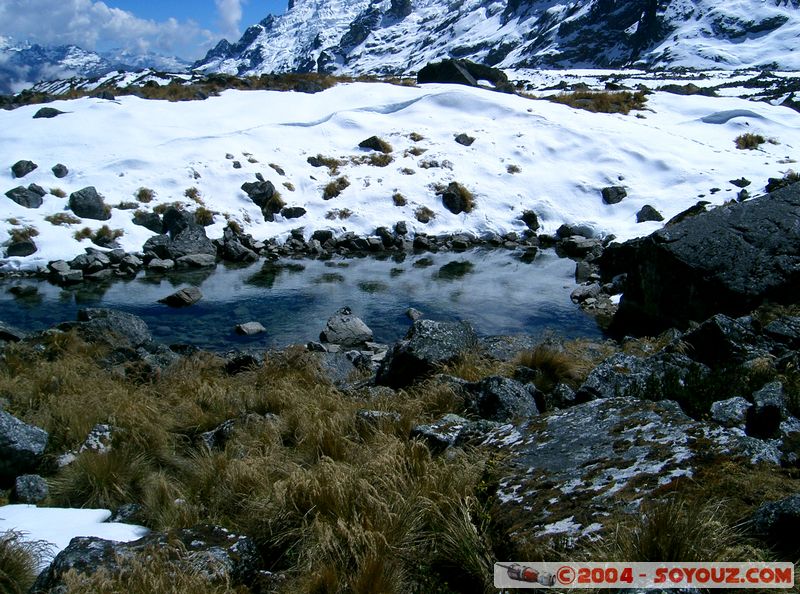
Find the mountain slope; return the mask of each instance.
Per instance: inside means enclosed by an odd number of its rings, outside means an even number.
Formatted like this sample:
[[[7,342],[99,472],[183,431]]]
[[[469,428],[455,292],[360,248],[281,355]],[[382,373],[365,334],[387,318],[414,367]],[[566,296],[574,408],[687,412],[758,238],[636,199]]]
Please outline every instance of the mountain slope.
[[[188,64],[180,59],[161,56],[156,54],[136,54],[122,50],[112,50],[100,53],[86,50],[73,45],[53,46],[42,46],[37,44],[19,43],[7,37],[0,37],[0,94],[9,94],[31,86],[39,81],[61,79],[77,76],[84,77],[93,77],[102,75],[114,70],[130,70],[142,68],[151,68],[173,72],[185,70]]]
[[[393,74],[414,72],[429,61],[449,57],[464,57],[505,68],[536,67],[619,67],[623,66],[725,68],[776,66],[787,69],[800,69],[800,52],[795,48],[800,31],[800,0],[769,0],[731,0],[722,4],[714,0],[358,0],[296,0],[282,16],[268,18],[251,27],[235,45],[223,40],[194,66],[201,71],[253,75],[270,72],[335,72]]]

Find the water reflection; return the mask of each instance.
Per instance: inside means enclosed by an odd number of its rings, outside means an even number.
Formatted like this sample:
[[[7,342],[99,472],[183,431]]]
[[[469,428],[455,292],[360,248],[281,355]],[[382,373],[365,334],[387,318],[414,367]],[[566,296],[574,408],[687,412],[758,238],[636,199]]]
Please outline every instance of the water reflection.
[[[468,319],[480,334],[541,333],[548,329],[567,336],[596,336],[600,334],[593,320],[578,310],[569,300],[575,263],[557,258],[552,252],[540,253],[532,263],[526,263],[514,252],[499,250],[476,250],[469,252],[410,255],[405,258],[360,258],[327,260],[290,260],[232,267],[220,265],[213,269],[185,273],[143,274],[133,279],[63,288],[42,281],[22,280],[7,283],[0,292],[0,320],[25,329],[41,329],[61,321],[74,319],[79,308],[91,306],[113,307],[139,315],[147,322],[156,339],[169,343],[190,343],[204,348],[224,349],[239,345],[278,346],[316,339],[328,316],[346,304],[373,329],[377,341],[391,342],[402,337],[411,323],[404,314],[412,306],[432,319],[449,320]],[[186,285],[198,286],[205,297],[190,308],[172,310],[156,301]],[[236,324],[249,321],[260,321],[268,332],[254,337],[240,337],[232,330]],[[8,290],[19,286],[15,295]]]

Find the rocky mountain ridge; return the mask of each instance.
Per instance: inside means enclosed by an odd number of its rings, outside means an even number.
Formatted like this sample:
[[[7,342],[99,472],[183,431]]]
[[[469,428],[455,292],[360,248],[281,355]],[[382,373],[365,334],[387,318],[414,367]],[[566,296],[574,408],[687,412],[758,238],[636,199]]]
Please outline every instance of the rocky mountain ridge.
[[[659,68],[731,68],[758,67],[800,69],[800,55],[793,50],[800,26],[799,0],[746,0],[720,4],[707,0],[577,0],[467,0],[459,3],[446,0],[292,0],[284,16],[270,16],[247,29],[241,39],[233,44],[224,39],[193,67],[201,71],[245,75],[290,71],[307,72],[397,74],[415,72],[428,62],[447,57],[468,59],[503,68],[609,68],[630,67]]]

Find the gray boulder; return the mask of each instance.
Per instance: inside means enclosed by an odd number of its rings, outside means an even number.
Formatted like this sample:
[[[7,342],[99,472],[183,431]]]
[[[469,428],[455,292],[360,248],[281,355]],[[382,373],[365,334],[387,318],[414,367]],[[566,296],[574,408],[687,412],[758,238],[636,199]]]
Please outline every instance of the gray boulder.
[[[39,167],[37,164],[31,161],[27,160],[20,160],[13,165],[11,169],[14,178],[21,178],[27,175]]]
[[[66,548],[57,555],[50,566],[40,574],[31,592],[55,594],[66,591],[65,575],[71,570],[90,576],[102,568],[113,575],[122,571],[125,561],[135,555],[146,555],[154,550],[166,551],[180,570],[201,574],[212,584],[246,584],[255,578],[260,562],[260,557],[256,545],[250,538],[236,534],[218,526],[199,526],[194,528],[176,530],[165,533],[152,533],[136,541],[124,543],[101,539],[96,537],[74,537]]]
[[[222,258],[231,262],[241,262],[246,263],[251,262],[255,262],[259,259],[259,255],[255,251],[251,250],[242,244],[240,241],[232,239],[224,242],[221,251]]]
[[[398,388],[404,387],[434,372],[441,365],[452,362],[465,353],[475,349],[478,342],[477,336],[471,325],[465,322],[439,322],[424,319],[415,321],[404,339],[393,346],[382,363],[375,380],[378,384]]]
[[[478,382],[464,384],[462,389],[468,396],[467,400],[469,408],[481,418],[502,423],[517,420],[526,420],[539,414],[535,397],[537,391],[532,385],[527,386],[508,378],[497,376],[490,376]]]
[[[321,342],[336,344],[346,347],[357,347],[373,340],[373,332],[362,320],[353,314],[349,307],[343,307],[327,321],[326,325],[320,336]]]
[[[27,424],[7,412],[0,410],[0,481],[5,483],[21,475],[36,470],[42,458],[48,442],[48,433],[42,429]]]
[[[779,435],[781,421],[787,418],[786,400],[782,384],[778,380],[767,384],[753,394],[753,405],[747,412],[746,434],[765,439],[777,437]]]
[[[163,227],[163,223],[161,217],[157,213],[151,212],[144,212],[137,211],[134,215],[132,220],[135,225],[142,226],[153,232],[161,234]]]
[[[192,305],[202,299],[202,292],[197,287],[191,286],[179,290],[172,294],[159,300],[159,302],[167,305],[171,307],[183,307]]]
[[[735,317],[747,314],[766,300],[782,303],[794,303],[800,286],[800,225],[788,224],[796,219],[800,203],[800,184],[793,184],[765,196],[739,203],[727,204],[668,225],[648,237],[610,246],[605,251],[600,261],[605,282],[622,272],[627,274],[624,294],[611,331],[638,335],[653,334],[669,327],[685,328],[690,321],[702,321],[717,313]]]
[[[763,330],[765,335],[771,339],[784,345],[791,349],[797,350],[800,349],[800,317],[792,316],[786,316],[774,320],[765,326]]]
[[[627,196],[627,192],[623,186],[610,186],[602,189],[601,192],[603,203],[611,205],[616,204],[620,202]]]
[[[455,142],[464,146],[470,146],[474,143],[476,139],[470,136],[465,133],[461,133],[455,136]]]
[[[47,483],[41,476],[34,474],[29,474],[18,476],[15,481],[13,492],[13,497],[15,501],[25,504],[35,504],[40,502],[47,498],[49,491]]]
[[[266,329],[260,322],[252,321],[236,325],[235,329],[236,333],[241,335],[248,336],[253,336],[262,333],[266,332]]]
[[[18,204],[26,208],[39,208],[43,202],[42,195],[22,186],[19,186],[6,192],[5,195]]]
[[[52,167],[52,171],[55,177],[59,179],[66,177],[69,173],[68,167],[60,163]]]
[[[179,257],[176,261],[176,266],[179,268],[199,268],[212,267],[216,265],[216,257],[210,254],[191,254]]]
[[[113,343],[118,343],[120,339],[133,347],[137,347],[152,341],[152,336],[146,323],[139,317],[126,312],[102,308],[87,308],[78,311],[79,324],[68,324],[67,327],[75,327],[81,336],[89,342],[104,340]]]
[[[69,200],[69,207],[77,217],[103,221],[111,218],[110,208],[104,203],[103,199],[97,192],[93,185],[71,194]]]
[[[62,111],[55,108],[49,107],[42,107],[34,114],[33,119],[50,119],[66,113]]]
[[[753,516],[751,522],[752,532],[782,553],[796,556],[800,549],[798,542],[797,535],[800,531],[800,493],[781,500],[767,503],[760,506]]]
[[[167,245],[167,251],[170,258],[176,260],[184,256],[192,254],[201,254],[216,255],[216,248],[213,243],[207,236],[204,227],[195,225],[181,230],[172,237],[172,241]]]
[[[25,257],[34,254],[38,249],[35,243],[29,239],[22,239],[24,240],[14,241],[7,246],[6,253],[6,257]]]
[[[306,209],[301,207],[285,207],[279,212],[284,218],[289,219],[299,218],[303,216],[307,213]]]
[[[664,220],[664,217],[653,207],[649,205],[645,205],[637,212],[636,217],[637,223],[650,222],[660,222]]]
[[[741,363],[764,354],[768,347],[754,330],[750,318],[733,319],[723,314],[713,316],[682,337],[683,342],[690,346],[693,358],[710,366],[725,365],[733,363]]]
[[[737,427],[743,429],[748,415],[748,411],[753,405],[742,397],[734,397],[725,400],[712,403],[711,408],[711,419],[717,423],[725,427]]]
[[[153,258],[148,262],[147,267],[149,269],[158,272],[162,272],[173,269],[175,267],[175,263],[172,259],[167,259]]]

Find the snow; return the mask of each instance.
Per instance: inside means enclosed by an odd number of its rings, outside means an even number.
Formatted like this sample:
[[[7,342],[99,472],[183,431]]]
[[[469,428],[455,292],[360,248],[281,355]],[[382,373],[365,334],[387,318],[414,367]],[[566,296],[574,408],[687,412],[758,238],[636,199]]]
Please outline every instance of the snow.
[[[39,105],[0,112],[0,193],[30,182],[71,193],[92,184],[112,206],[133,201],[139,187],[153,188],[157,197],[141,209],[178,202],[193,211],[198,205],[184,196],[185,189],[196,187],[205,206],[217,214],[208,236],[220,237],[228,216],[256,238],[287,238],[291,229],[303,226],[306,238],[316,229],[372,235],[377,227],[405,220],[412,232],[435,234],[465,231],[476,234],[525,230],[519,217],[525,209],[537,212],[544,233],[553,233],[563,223],[586,224],[600,236],[614,234],[621,240],[648,234],[659,227],[658,223],[636,224],[635,212],[648,203],[668,219],[702,199],[718,204],[735,197],[737,189],[729,181],[743,176],[753,181],[751,194],[761,191],[767,179],[787,172],[800,142],[800,114],[787,108],[730,97],[681,96],[660,92],[649,95],[646,111],[630,115],[590,113],[550,102],[454,85],[399,86],[374,83],[342,84],[317,94],[263,91],[227,91],[209,100],[171,103],[125,96],[113,101],[88,98],[49,104],[67,113],[52,119],[31,119]],[[125,231],[119,242],[126,251],[137,251],[153,233],[132,223],[133,211],[114,208],[109,222],[86,220],[76,225],[52,226],[43,217],[65,211],[67,200],[48,194],[39,209],[27,209],[0,197],[0,244],[7,242],[12,225],[36,227],[38,252],[28,258],[5,258],[1,269],[35,268],[51,260],[76,256],[92,243],[73,239],[75,230],[105,226]],[[393,162],[387,167],[348,163],[339,170],[352,184],[333,200],[323,201],[322,188],[338,176],[307,164],[307,158],[318,154],[347,160],[370,154],[357,144],[374,133],[394,145]],[[303,206],[309,213],[300,219],[265,222],[259,209],[239,188],[260,173],[275,184],[288,206]],[[476,209],[456,216],[445,209],[433,186],[458,181],[475,195]],[[751,151],[735,149],[734,138],[744,132],[754,132],[775,140]],[[618,205],[605,205],[599,196],[602,187],[623,185],[629,195]],[[40,167],[20,181],[12,178],[10,166],[20,159],[31,159]],[[422,205],[434,210],[436,217],[427,225],[417,222],[413,212]],[[58,162],[68,166],[71,174],[59,181],[49,169]],[[478,139],[468,148],[453,141],[462,131]],[[331,220],[325,216],[335,209],[352,211],[350,218]],[[407,198],[407,206],[395,207],[391,196],[398,191]],[[235,170],[227,153],[234,154],[243,167]],[[268,166],[271,162],[285,169],[285,178]],[[427,151],[417,157],[406,152],[413,147]],[[425,137],[417,143],[408,138],[413,131]],[[520,173],[507,172],[513,164]],[[435,161],[440,167],[423,168]]]
[[[44,541],[50,545],[41,561],[39,570],[46,568],[57,554],[66,548],[72,538],[79,536],[88,537],[92,536],[112,541],[125,542],[137,540],[145,535],[150,531],[144,527],[128,524],[107,522],[111,515],[110,511],[101,509],[40,508],[33,505],[12,505],[0,506],[0,534],[9,530],[15,530],[22,533],[22,538],[27,541]]]

